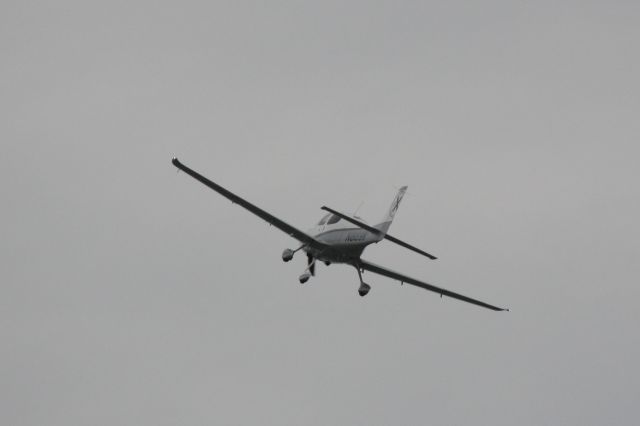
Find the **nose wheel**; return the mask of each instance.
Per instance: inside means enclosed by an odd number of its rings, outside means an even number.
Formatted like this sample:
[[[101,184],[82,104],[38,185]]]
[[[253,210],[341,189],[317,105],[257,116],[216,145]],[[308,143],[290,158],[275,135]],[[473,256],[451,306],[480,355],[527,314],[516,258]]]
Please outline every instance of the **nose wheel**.
[[[303,284],[307,282],[310,278],[310,273],[308,272],[304,272],[301,276],[300,274],[299,280],[300,284]]]
[[[316,259],[311,257],[309,254],[307,267],[305,270],[301,276],[300,274],[299,280],[300,284],[303,284],[307,282],[310,278],[310,277],[315,275],[315,265]]]

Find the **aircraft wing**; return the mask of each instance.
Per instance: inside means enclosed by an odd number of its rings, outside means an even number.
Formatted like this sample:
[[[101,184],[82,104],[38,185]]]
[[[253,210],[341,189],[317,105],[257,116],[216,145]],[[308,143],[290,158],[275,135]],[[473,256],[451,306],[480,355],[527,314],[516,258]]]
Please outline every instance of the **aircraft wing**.
[[[173,158],[172,164],[178,168],[231,201],[233,204],[238,204],[277,228],[303,243],[316,248],[323,248],[326,246],[312,237],[263,210],[208,179],[181,163],[177,158]]]
[[[440,294],[441,296],[446,296],[460,300],[483,307],[496,311],[508,311],[508,309],[500,308],[477,300],[448,290],[441,288],[432,285],[393,271],[366,261],[361,259],[359,265],[361,269],[397,280],[401,281],[401,283],[407,283]]]

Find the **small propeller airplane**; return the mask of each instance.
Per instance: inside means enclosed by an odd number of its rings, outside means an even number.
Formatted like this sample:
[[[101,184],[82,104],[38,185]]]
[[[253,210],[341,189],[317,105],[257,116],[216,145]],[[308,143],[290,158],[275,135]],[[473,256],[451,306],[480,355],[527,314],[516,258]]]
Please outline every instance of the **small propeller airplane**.
[[[367,261],[360,257],[367,246],[385,239],[434,260],[436,257],[388,234],[388,230],[392,222],[408,186],[400,188],[385,216],[380,223],[373,226],[367,224],[358,216],[349,216],[325,206],[320,209],[327,212],[314,227],[305,233],[238,196],[181,163],[177,158],[173,158],[172,164],[176,167],[233,202],[243,207],[300,242],[300,246],[294,250],[287,248],[282,252],[282,261],[289,262],[297,251],[303,250],[307,256],[307,267],[299,278],[301,284],[306,283],[315,273],[316,262],[321,261],[327,266],[333,263],[343,263],[353,266],[357,270],[360,282],[359,295],[366,296],[372,287],[363,281],[362,274],[367,271],[409,284],[446,296],[496,311],[508,311],[508,309],[498,307],[424,282]]]

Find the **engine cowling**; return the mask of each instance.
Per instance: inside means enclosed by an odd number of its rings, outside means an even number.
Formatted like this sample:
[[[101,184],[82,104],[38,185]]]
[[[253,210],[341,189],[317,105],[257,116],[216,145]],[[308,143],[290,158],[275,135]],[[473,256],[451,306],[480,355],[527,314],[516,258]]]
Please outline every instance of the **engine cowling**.
[[[293,250],[292,250],[288,248],[284,250],[282,254],[282,259],[284,262],[288,262],[293,259],[294,254]]]

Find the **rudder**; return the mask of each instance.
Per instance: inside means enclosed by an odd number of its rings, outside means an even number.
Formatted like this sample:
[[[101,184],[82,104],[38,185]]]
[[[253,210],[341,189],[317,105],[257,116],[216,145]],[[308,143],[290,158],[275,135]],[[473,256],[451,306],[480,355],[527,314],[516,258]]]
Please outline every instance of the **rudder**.
[[[388,211],[382,221],[382,222],[374,227],[386,234],[391,224],[398,209],[400,203],[407,190],[408,186],[404,186],[399,189]]]

